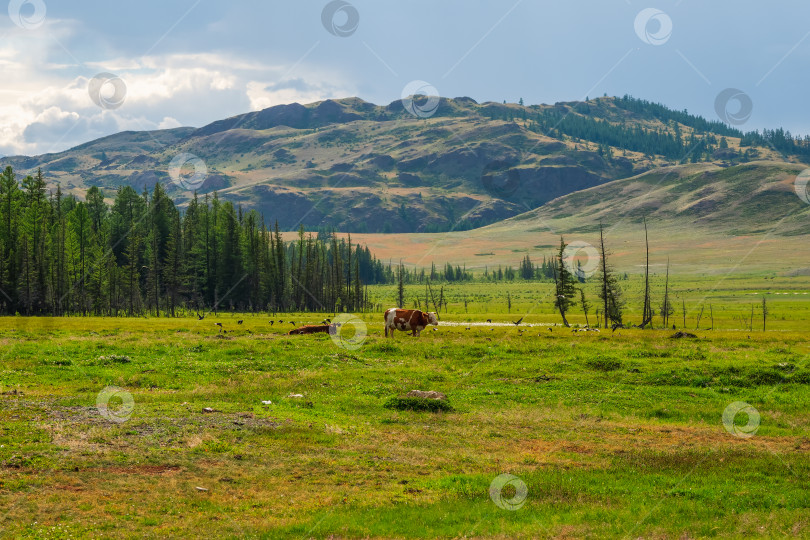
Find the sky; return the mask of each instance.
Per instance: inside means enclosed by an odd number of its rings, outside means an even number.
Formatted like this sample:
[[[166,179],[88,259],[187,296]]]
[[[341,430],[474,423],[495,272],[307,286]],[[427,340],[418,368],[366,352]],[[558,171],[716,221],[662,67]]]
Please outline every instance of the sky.
[[[810,3],[805,0],[764,1],[699,0],[500,0],[332,0],[245,1],[199,0],[0,0],[0,155],[34,155],[59,151],[124,130],[146,130],[205,125],[215,120],[280,104],[356,96],[381,105],[397,100],[414,81],[423,81],[441,97],[467,96],[479,101],[550,103],[608,95],[630,95],[733,124],[744,131],[782,126],[794,133],[810,134],[807,86],[810,62]]]

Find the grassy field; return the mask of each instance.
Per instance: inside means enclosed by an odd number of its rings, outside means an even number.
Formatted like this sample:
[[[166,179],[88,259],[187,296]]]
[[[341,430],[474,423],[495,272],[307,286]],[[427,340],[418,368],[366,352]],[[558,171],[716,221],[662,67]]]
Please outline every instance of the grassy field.
[[[0,535],[11,538],[210,536],[275,538],[370,537],[724,537],[810,536],[808,408],[810,404],[810,346],[805,335],[808,297],[791,296],[772,304],[773,331],[734,330],[731,317],[725,330],[697,331],[698,339],[670,339],[671,331],[572,332],[558,327],[467,326],[466,320],[507,322],[532,303],[526,295],[508,314],[499,309],[465,315],[462,304],[453,304],[438,329],[414,339],[399,333],[393,341],[383,338],[380,313],[361,315],[369,334],[356,348],[326,335],[285,336],[289,323],[270,325],[266,316],[210,314],[206,319],[0,318]],[[413,389],[445,392],[452,411],[432,413],[385,408],[386,402]],[[549,308],[527,314],[526,323],[538,325],[557,322]],[[318,323],[323,315],[286,315],[273,318]],[[382,303],[392,292],[380,287],[374,291]],[[220,321],[228,333],[220,334],[213,322]]]
[[[762,300],[765,299],[768,311],[767,330],[798,331],[807,329],[810,322],[810,276],[784,277],[773,274],[753,274],[670,276],[669,291],[675,312],[671,317],[671,324],[691,330],[712,328],[712,316],[715,330],[748,330],[752,327],[751,312],[753,307],[753,330],[762,330]],[[547,325],[562,322],[553,303],[554,284],[550,282],[524,281],[486,283],[476,279],[472,282],[443,285],[443,293],[448,302],[447,313],[440,314],[466,322],[483,321],[494,315],[513,322],[524,315],[526,322]],[[642,315],[644,278],[638,274],[628,274],[619,281],[626,305],[624,311],[626,324],[641,324]],[[369,296],[379,312],[397,303],[397,286],[371,286]],[[598,282],[594,277],[582,286],[590,306],[588,323],[594,325],[596,320],[595,311],[599,307]],[[406,285],[406,307],[425,307],[425,285]],[[659,273],[651,275],[651,291],[654,307],[658,312],[664,293],[664,276]],[[572,324],[586,325],[586,318],[578,302],[567,316]],[[439,286],[434,286],[434,295],[438,300]],[[684,306],[686,310],[686,325],[683,314]],[[660,324],[660,318],[656,316],[655,323]],[[507,298],[511,300],[510,310]]]

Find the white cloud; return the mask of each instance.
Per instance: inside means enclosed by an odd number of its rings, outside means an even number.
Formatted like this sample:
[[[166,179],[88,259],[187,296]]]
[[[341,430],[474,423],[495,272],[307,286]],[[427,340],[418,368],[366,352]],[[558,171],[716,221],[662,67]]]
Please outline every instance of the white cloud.
[[[237,114],[285,103],[298,102],[304,103],[353,94],[351,86],[337,81],[343,78],[340,74],[300,64],[286,80],[279,80],[289,72],[290,66],[283,63],[270,64],[226,52],[184,53],[131,57],[117,55],[80,64],[64,62],[76,59],[59,44],[68,43],[81,32],[80,24],[59,25],[58,39],[48,40],[45,35],[15,32],[0,48],[0,68],[6,81],[0,95],[0,155],[19,154],[33,155],[61,151],[84,142],[124,130],[168,129],[183,126],[198,126]],[[95,104],[88,93],[88,83],[96,74],[110,71],[126,83],[126,97],[121,107],[106,111]],[[49,21],[43,29],[53,26],[55,21]]]
[[[179,121],[174,118],[166,116],[158,125],[158,129],[171,129],[179,127],[182,127],[182,125]]]
[[[344,87],[323,83],[318,84],[308,83],[299,78],[278,83],[253,81],[247,82],[247,93],[252,110],[258,110],[281,104],[296,102],[309,103],[339,96],[343,97],[351,95],[351,91]]]

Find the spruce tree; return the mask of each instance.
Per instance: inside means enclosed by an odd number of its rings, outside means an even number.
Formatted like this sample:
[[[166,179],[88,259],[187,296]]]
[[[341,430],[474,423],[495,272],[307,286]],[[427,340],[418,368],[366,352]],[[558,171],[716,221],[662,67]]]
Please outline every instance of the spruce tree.
[[[555,271],[555,299],[554,303],[562,318],[565,327],[570,327],[566,314],[572,306],[576,305],[576,280],[572,272],[570,272],[566,264],[567,255],[565,251],[567,245],[561,236]]]

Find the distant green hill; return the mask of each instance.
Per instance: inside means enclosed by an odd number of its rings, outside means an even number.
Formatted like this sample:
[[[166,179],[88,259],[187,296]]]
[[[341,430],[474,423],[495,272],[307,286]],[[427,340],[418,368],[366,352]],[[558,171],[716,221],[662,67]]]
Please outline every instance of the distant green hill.
[[[441,99],[433,116],[419,119],[403,109],[401,100],[382,107],[356,98],[279,106],[218,121],[207,126],[147,132],[126,132],[106,137],[57,154],[0,158],[0,164],[26,174],[41,166],[48,182],[81,197],[90,186],[102,187],[108,197],[121,185],[131,185],[140,192],[160,181],[179,204],[189,200],[191,193],[173,182],[168,173],[169,163],[180,153],[194,154],[205,162],[209,175],[197,191],[202,194],[218,191],[224,199],[261,211],[269,221],[278,220],[282,228],[330,227],[349,232],[431,232],[468,229],[487,225],[536,209],[558,197],[683,162],[711,163],[720,169],[753,160],[778,160],[787,151],[792,162],[804,159],[804,143],[785,138],[785,133],[745,134],[727,126],[641,100],[605,97],[588,101],[527,106],[476,102],[469,98]],[[697,177],[692,185],[696,192],[723,175],[721,170]],[[712,213],[713,196],[705,195],[694,212]]]
[[[796,195],[794,184],[797,175],[805,169],[803,165],[774,162],[753,162],[726,168],[710,164],[682,165],[657,169],[634,177],[618,180],[561,197],[535,210],[493,226],[506,228],[527,220],[545,220],[568,232],[595,232],[600,222],[611,225],[621,221],[637,225],[644,219],[658,227],[697,228],[712,233],[737,236],[767,234],[778,236],[810,235],[810,206]]]
[[[662,272],[669,257],[676,274],[692,273],[725,275],[752,272],[770,272],[788,275],[810,275],[810,206],[795,193],[795,177],[805,169],[804,165],[767,161],[758,161],[729,167],[706,163],[680,165],[656,169],[630,178],[617,180],[560,197],[538,208],[491,225],[473,230],[430,235],[357,235],[352,238],[368,247],[381,260],[402,259],[405,264],[423,266],[433,263],[441,266],[448,262],[480,270],[510,265],[516,267],[527,254],[535,263],[552,256],[561,236],[569,243],[599,244],[599,223],[604,225],[607,245],[613,253],[610,259],[622,272],[640,272],[644,261],[644,217],[648,222],[652,262],[657,272]]]

